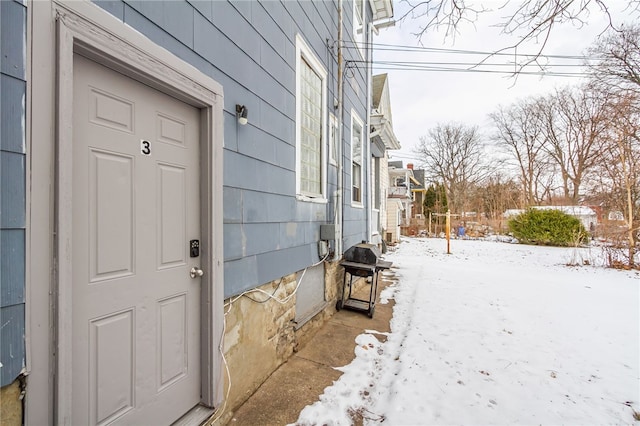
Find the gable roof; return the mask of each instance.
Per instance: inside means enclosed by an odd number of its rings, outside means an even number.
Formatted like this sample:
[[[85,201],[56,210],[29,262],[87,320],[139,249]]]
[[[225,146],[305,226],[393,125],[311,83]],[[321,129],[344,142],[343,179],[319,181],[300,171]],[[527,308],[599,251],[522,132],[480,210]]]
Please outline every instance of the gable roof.
[[[388,84],[388,74],[385,73],[372,76],[372,101],[370,119],[372,130],[370,137],[373,142],[378,144],[381,148],[392,149],[400,149],[400,144],[394,132],[393,127],[390,98]]]
[[[378,109],[380,106],[380,102],[382,95],[383,89],[386,83],[387,79],[387,73],[382,74],[374,75],[372,81],[372,105],[373,109]]]
[[[411,188],[413,189],[418,190],[425,190],[425,170],[421,169],[417,169],[413,171],[415,179],[418,182],[415,188]]]

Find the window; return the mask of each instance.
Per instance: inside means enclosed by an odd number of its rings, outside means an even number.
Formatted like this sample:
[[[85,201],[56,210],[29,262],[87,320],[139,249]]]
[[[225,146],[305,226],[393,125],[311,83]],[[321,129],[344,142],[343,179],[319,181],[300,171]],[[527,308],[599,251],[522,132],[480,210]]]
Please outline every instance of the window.
[[[362,201],[363,176],[362,172],[363,160],[363,146],[362,142],[363,134],[363,125],[361,120],[352,111],[351,132],[351,148],[352,170],[352,201],[361,205]]]
[[[381,205],[381,163],[380,158],[372,157],[373,181],[374,188],[373,189],[373,209],[380,209]]]
[[[364,19],[365,7],[364,0],[354,0],[353,5],[353,39],[362,56],[365,39],[365,33],[364,29],[365,17]]]
[[[302,193],[317,195],[322,193],[321,187],[322,125],[322,107],[321,103],[322,91],[322,80],[304,58],[301,61],[301,93],[300,125],[301,187]]]
[[[326,70],[301,37],[297,35],[296,40],[297,63],[296,68],[296,130],[297,194],[310,199],[325,200],[326,184],[326,172],[324,163],[326,138],[325,131],[327,110],[326,105]]]
[[[337,119],[334,114],[330,114],[329,123],[329,156],[331,164],[337,165],[337,157],[338,153],[337,149],[338,137],[338,128]]]

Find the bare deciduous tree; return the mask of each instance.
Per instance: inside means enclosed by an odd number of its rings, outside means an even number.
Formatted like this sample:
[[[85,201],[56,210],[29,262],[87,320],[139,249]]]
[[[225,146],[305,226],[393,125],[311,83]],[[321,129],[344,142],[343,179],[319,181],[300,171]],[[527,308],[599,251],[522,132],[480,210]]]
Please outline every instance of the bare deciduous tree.
[[[544,148],[544,143],[542,102],[538,99],[522,100],[507,107],[499,107],[497,111],[489,115],[497,129],[494,139],[497,144],[505,149],[512,160],[513,165],[518,169],[523,191],[523,207],[541,203],[546,188],[545,184],[549,179],[553,166],[549,164],[549,158]]]
[[[484,143],[480,137],[478,127],[468,127],[458,123],[440,124],[430,131],[428,137],[421,137],[416,153],[422,161],[427,174],[432,182],[442,182],[445,187],[449,207],[452,212],[461,212],[467,209],[470,189],[484,178],[490,170],[485,160]]]
[[[558,89],[553,95],[546,98],[545,105],[541,110],[544,114],[544,148],[558,167],[562,183],[565,200],[578,204],[581,186],[598,161],[598,147],[597,142],[605,127],[603,104],[602,100],[595,92],[580,88],[568,88]]]
[[[632,92],[627,92],[626,96],[614,96],[610,98],[607,107],[609,122],[608,132],[600,139],[601,160],[599,167],[601,181],[607,185],[608,192],[611,196],[610,203],[612,207],[623,212],[627,228],[626,237],[629,249],[628,258],[629,266],[634,266],[634,255],[638,231],[640,227],[640,99],[631,95]]]
[[[495,221],[501,219],[503,214],[506,210],[520,207],[519,199],[521,193],[521,189],[517,182],[508,176],[499,171],[495,171],[487,178],[482,183],[476,193],[478,198],[477,202],[480,207],[476,211],[485,213],[488,218]]]
[[[528,65],[537,63],[545,48],[554,28],[559,24],[570,22],[576,27],[583,26],[591,15],[599,13],[605,15],[608,19],[607,28],[613,28],[610,12],[610,6],[614,0],[506,0],[497,7],[502,13],[501,20],[496,26],[502,28],[503,33],[518,36],[518,41],[514,44],[505,46],[494,53],[513,50],[516,61],[515,75]],[[455,36],[460,25],[465,22],[475,23],[480,14],[495,10],[496,2],[465,0],[402,0],[409,6],[408,10],[399,20],[407,18],[419,19],[422,24],[416,36],[420,39],[428,30],[445,27],[447,36]],[[539,46],[536,54],[523,55],[517,50],[529,41],[535,41]],[[640,0],[628,0],[627,12],[637,16],[640,11]]]
[[[640,94],[640,25],[637,24],[623,28],[619,31],[611,31],[602,39],[595,44],[589,51],[590,55],[593,59],[587,64],[591,74],[593,84],[597,85],[609,93],[616,93],[630,90]]]
[[[591,49],[590,54],[598,56],[599,61],[590,65],[592,85],[601,91],[606,98],[606,111],[609,125],[605,136],[601,142],[602,161],[600,164],[603,176],[607,176],[611,184],[610,193],[614,195],[613,202],[620,210],[625,212],[625,219],[627,226],[627,238],[629,249],[628,258],[629,266],[634,267],[634,256],[640,225],[640,25],[636,24],[615,32],[611,32]]]

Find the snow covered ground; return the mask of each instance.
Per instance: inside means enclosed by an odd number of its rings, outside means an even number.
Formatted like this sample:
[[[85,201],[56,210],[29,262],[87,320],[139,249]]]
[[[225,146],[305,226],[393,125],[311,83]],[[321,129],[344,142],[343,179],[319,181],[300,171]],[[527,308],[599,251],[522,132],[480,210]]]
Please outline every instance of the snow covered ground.
[[[598,264],[599,249],[575,249],[528,246],[486,241],[456,240],[451,242],[451,255],[446,255],[446,241],[441,239],[405,239],[386,259],[394,262],[394,269],[385,276],[394,282],[381,296],[396,301],[390,333],[385,336],[373,330],[357,337],[356,356],[352,363],[339,369],[345,373],[319,397],[319,401],[303,409],[297,423],[303,425],[348,425],[361,416],[365,425],[499,425],[573,425],[640,424],[634,420],[633,411],[640,411],[640,274],[636,271],[619,271],[596,266],[566,266],[588,260],[591,265]]]

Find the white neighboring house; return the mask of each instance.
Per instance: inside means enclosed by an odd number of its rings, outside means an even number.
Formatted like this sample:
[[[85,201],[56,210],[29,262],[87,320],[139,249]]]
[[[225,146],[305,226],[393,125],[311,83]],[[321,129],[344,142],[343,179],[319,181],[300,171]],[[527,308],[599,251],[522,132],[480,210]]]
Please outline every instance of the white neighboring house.
[[[412,187],[420,183],[414,177],[412,168],[403,168],[402,161],[390,161],[388,174],[389,178],[389,190],[387,200],[387,242],[396,243],[400,238],[400,227],[408,225],[411,215],[413,199]],[[396,207],[398,202],[401,207]],[[388,233],[392,233],[391,238]]]
[[[522,209],[507,209],[502,215],[503,218],[508,219],[509,219],[522,213],[526,210]]]
[[[400,239],[401,233],[401,226],[403,213],[405,212],[405,208],[401,200],[397,198],[389,198],[387,201],[387,215],[386,243],[393,244],[397,243]]]
[[[625,220],[624,215],[622,211],[616,211],[611,211],[608,213],[607,220],[610,221],[623,221]]]
[[[586,230],[589,231],[593,226],[597,225],[597,214],[592,208],[585,206],[536,206],[532,208],[543,210],[558,210],[568,215],[575,217],[580,220]]]
[[[397,235],[396,242],[400,234],[399,221],[395,220],[397,230],[389,228],[388,219],[388,207],[387,198],[389,194],[388,163],[388,150],[398,150],[401,146],[393,130],[391,107],[387,73],[373,76],[372,87],[372,102],[370,118],[371,161],[371,183],[372,187],[371,224],[371,242],[375,244],[381,244],[383,239],[388,240],[384,233]]]

